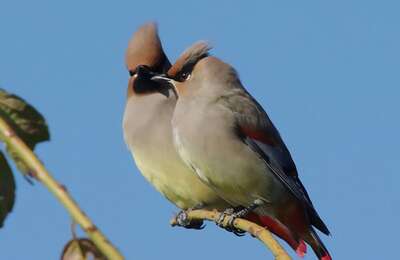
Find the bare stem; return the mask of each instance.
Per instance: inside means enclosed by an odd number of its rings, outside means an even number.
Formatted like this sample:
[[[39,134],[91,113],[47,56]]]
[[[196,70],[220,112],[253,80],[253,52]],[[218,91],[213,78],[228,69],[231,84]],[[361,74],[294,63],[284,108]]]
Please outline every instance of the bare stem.
[[[51,175],[29,147],[19,138],[5,121],[0,117],[0,138],[5,142],[7,146],[12,147],[13,149],[29,168],[35,178],[43,184],[57,198],[70,214],[74,221],[80,225],[82,229],[86,232],[88,236],[106,257],[111,260],[122,260],[124,258],[116,248],[109,242],[105,236],[92,222],[79,207],[77,203],[72,198],[68,193],[64,186],[60,185]]]
[[[236,218],[233,223],[234,227],[249,233],[253,236],[257,238],[269,248],[274,256],[276,260],[291,260],[291,258],[278,242],[274,238],[270,232],[266,229],[254,223],[244,219]],[[221,218],[221,213],[217,211],[199,210],[192,210],[186,212],[189,220],[207,220],[216,222]],[[227,227],[229,219],[226,216],[222,222],[223,227]],[[177,219],[173,218],[170,223],[173,226],[178,226]]]

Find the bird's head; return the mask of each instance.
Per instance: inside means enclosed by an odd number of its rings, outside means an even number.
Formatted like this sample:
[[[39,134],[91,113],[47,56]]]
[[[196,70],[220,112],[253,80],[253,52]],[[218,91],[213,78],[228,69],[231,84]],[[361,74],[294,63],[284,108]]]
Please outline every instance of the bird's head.
[[[167,72],[171,65],[164,52],[158,35],[157,26],[155,23],[146,23],[140,27],[134,34],[129,42],[125,57],[125,62],[130,75],[128,86],[128,98],[133,95],[144,95],[156,92],[162,92],[161,90],[166,87],[161,84],[151,80],[152,77]]]

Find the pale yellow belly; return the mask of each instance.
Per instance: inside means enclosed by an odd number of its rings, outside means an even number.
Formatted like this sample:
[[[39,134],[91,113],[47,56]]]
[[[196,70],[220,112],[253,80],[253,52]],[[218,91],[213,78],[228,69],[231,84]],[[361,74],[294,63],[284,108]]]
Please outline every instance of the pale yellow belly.
[[[154,158],[150,159],[146,156],[141,154],[140,152],[136,152],[133,157],[137,166],[144,177],[162,194],[169,200],[181,209],[187,209],[202,205],[206,208],[222,210],[230,206],[226,202],[221,199],[214,191],[207,186],[187,167],[181,161],[177,162],[166,158]]]

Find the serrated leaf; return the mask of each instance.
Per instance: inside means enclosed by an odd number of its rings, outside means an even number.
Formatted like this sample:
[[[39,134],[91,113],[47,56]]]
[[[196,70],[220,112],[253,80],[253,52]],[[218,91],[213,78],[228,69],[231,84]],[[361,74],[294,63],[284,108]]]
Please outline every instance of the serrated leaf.
[[[7,216],[12,210],[14,205],[15,197],[15,187],[16,189],[14,177],[11,169],[3,153],[0,150],[0,229],[3,225],[4,221]]]
[[[17,95],[11,94],[0,88],[0,115],[11,127],[20,138],[32,149],[34,148],[37,143],[50,140],[50,136],[47,124],[44,118],[33,106],[28,103],[23,99]]]
[[[62,253],[61,260],[107,260],[107,259],[100,251],[95,245],[92,241],[86,238],[81,238],[77,239],[74,239],[70,240],[64,248]]]

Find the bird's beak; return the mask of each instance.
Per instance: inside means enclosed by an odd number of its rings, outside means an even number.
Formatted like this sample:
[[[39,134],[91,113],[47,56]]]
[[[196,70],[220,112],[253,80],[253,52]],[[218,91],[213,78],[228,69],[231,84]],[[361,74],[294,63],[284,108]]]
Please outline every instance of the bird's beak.
[[[157,82],[161,84],[166,84],[172,86],[172,88],[176,97],[178,97],[178,93],[176,85],[174,80],[170,78],[166,75],[165,74],[161,74],[152,77],[151,80]]]
[[[152,80],[159,83],[164,84],[172,84],[172,79],[171,79],[164,74],[161,74],[154,76],[150,79]]]

